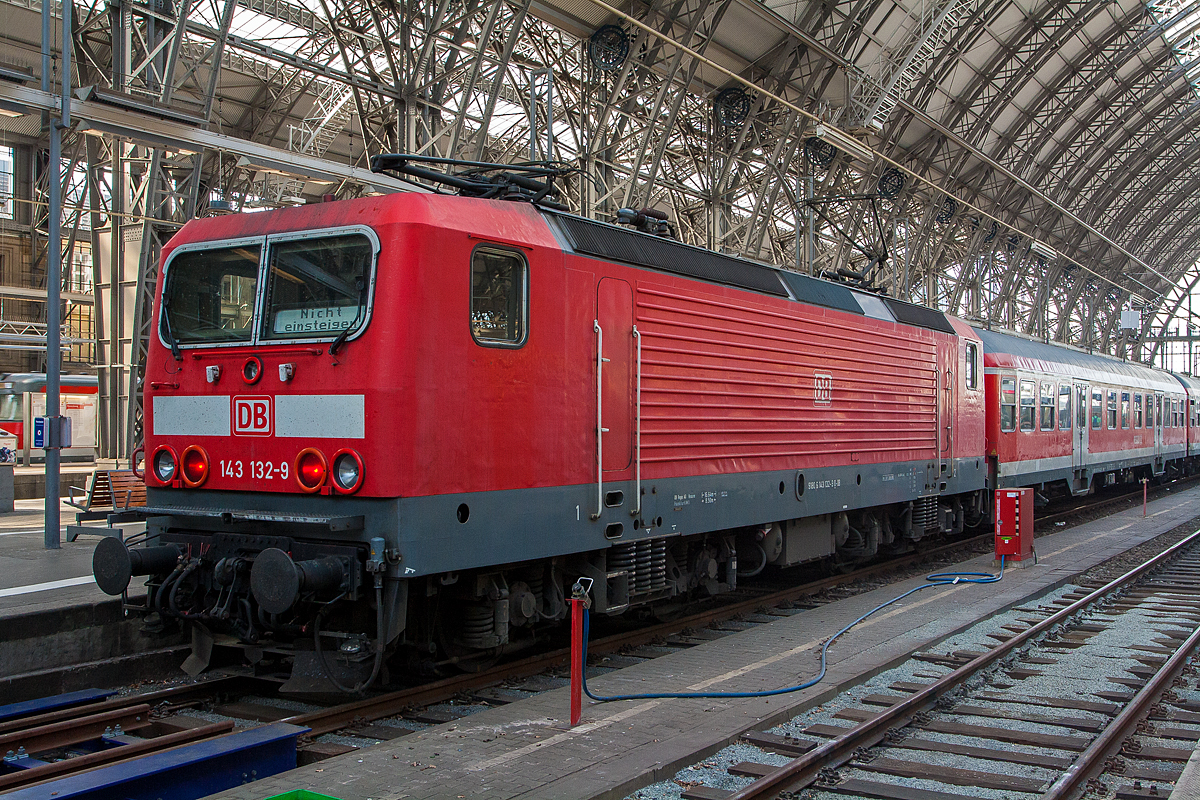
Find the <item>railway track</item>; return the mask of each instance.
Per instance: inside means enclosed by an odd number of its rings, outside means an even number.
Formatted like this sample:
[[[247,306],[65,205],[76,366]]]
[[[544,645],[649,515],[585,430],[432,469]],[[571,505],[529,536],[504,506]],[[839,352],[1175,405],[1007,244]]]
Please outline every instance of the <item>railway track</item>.
[[[568,665],[569,648],[556,648],[472,674],[464,674],[323,708],[279,703],[273,697],[277,683],[245,674],[218,675],[204,681],[143,693],[135,693],[0,724],[0,751],[11,760],[39,755],[38,762],[22,770],[0,774],[0,793],[104,765],[227,734],[236,726],[281,722],[311,729],[301,742],[301,763],[308,763],[468,715],[486,706],[500,704],[565,684],[555,673]],[[940,559],[953,560],[991,544],[990,532],[798,586],[759,592],[673,620],[596,638],[589,645],[591,671],[617,668],[689,647],[862,591],[871,590],[885,576],[903,577]],[[376,723],[404,717],[410,728]],[[1130,499],[1124,496],[1102,500],[1106,506]],[[335,733],[340,742],[320,741]],[[1092,509],[1088,507],[1067,512],[1076,515]]]
[[[689,800],[736,800],[801,796],[818,800],[851,797],[890,800],[965,800],[969,797],[1064,799],[1078,797],[1087,788],[1118,798],[1165,797],[1200,739],[1200,702],[1194,699],[1198,676],[1190,664],[1200,640],[1200,530],[1110,582],[1063,596],[1047,607],[1017,609],[1024,620],[990,636],[1000,643],[974,651],[919,654],[927,669],[941,667],[945,673],[928,683],[900,681],[837,711],[834,718],[853,727],[798,722],[784,727],[795,735],[751,733],[744,740],[765,752],[794,757],[783,764],[744,760],[728,767],[729,774],[754,780],[734,791],[695,783],[681,794]]]

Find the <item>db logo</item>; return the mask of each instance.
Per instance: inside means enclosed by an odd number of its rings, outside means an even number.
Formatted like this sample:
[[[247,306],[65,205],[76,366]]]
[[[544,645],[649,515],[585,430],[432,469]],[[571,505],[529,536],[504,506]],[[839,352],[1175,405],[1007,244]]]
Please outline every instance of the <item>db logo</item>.
[[[234,434],[246,436],[271,436],[273,432],[270,396],[235,396],[233,400]]]
[[[833,376],[827,373],[814,373],[814,405],[819,406],[830,406],[832,402]]]

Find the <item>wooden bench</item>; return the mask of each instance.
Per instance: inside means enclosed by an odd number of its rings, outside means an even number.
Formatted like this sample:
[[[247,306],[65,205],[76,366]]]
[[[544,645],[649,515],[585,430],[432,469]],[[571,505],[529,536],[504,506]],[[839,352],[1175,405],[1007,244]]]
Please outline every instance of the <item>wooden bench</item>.
[[[65,502],[81,510],[76,515],[76,524],[67,526],[67,542],[74,542],[80,534],[120,536],[120,529],[111,527],[116,523],[133,521],[140,518],[136,509],[146,505],[146,484],[131,470],[95,470],[86,493],[76,494],[78,487],[70,487],[70,498]],[[106,519],[109,527],[103,528],[83,525],[84,522]]]

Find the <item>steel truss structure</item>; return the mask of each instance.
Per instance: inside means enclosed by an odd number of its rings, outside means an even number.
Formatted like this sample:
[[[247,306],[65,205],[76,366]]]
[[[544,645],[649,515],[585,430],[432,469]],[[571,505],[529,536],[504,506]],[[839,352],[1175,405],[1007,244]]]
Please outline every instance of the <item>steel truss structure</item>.
[[[623,207],[664,209],[685,241],[851,281],[988,324],[1130,357],[1151,357],[1150,326],[1188,312],[1177,284],[1200,260],[1198,93],[1190,81],[1193,54],[1172,45],[1163,34],[1192,12],[1192,3],[1148,6],[1140,0],[867,0],[427,0],[74,0],[72,85],[93,89],[78,94],[64,148],[66,182],[85,180],[63,212],[64,249],[86,238],[95,256],[97,363],[106,404],[101,427],[106,456],[126,455],[140,436],[139,392],[159,248],[177,227],[193,216],[393,190],[403,184],[365,171],[370,156],[389,151],[498,162],[555,160],[576,168],[565,187],[566,203],[580,214],[610,220]],[[0,0],[11,67],[36,71],[38,0]],[[0,83],[0,111],[36,115],[54,105],[17,77]],[[1120,310],[1132,304],[1146,311],[1142,331],[1119,333]],[[30,232],[44,257],[45,204]],[[32,200],[45,203],[44,180]]]

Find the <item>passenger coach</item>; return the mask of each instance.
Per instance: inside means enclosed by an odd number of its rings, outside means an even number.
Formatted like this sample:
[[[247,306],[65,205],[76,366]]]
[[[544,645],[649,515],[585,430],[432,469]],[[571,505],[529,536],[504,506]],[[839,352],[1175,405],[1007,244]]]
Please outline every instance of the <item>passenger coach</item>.
[[[987,398],[987,447],[997,487],[1042,486],[1051,491],[1060,486],[1075,494],[1086,494],[1098,483],[1113,483],[1184,470],[1189,438],[1189,401],[1184,384],[1175,375],[1129,362],[999,332],[977,329],[985,350]]]

